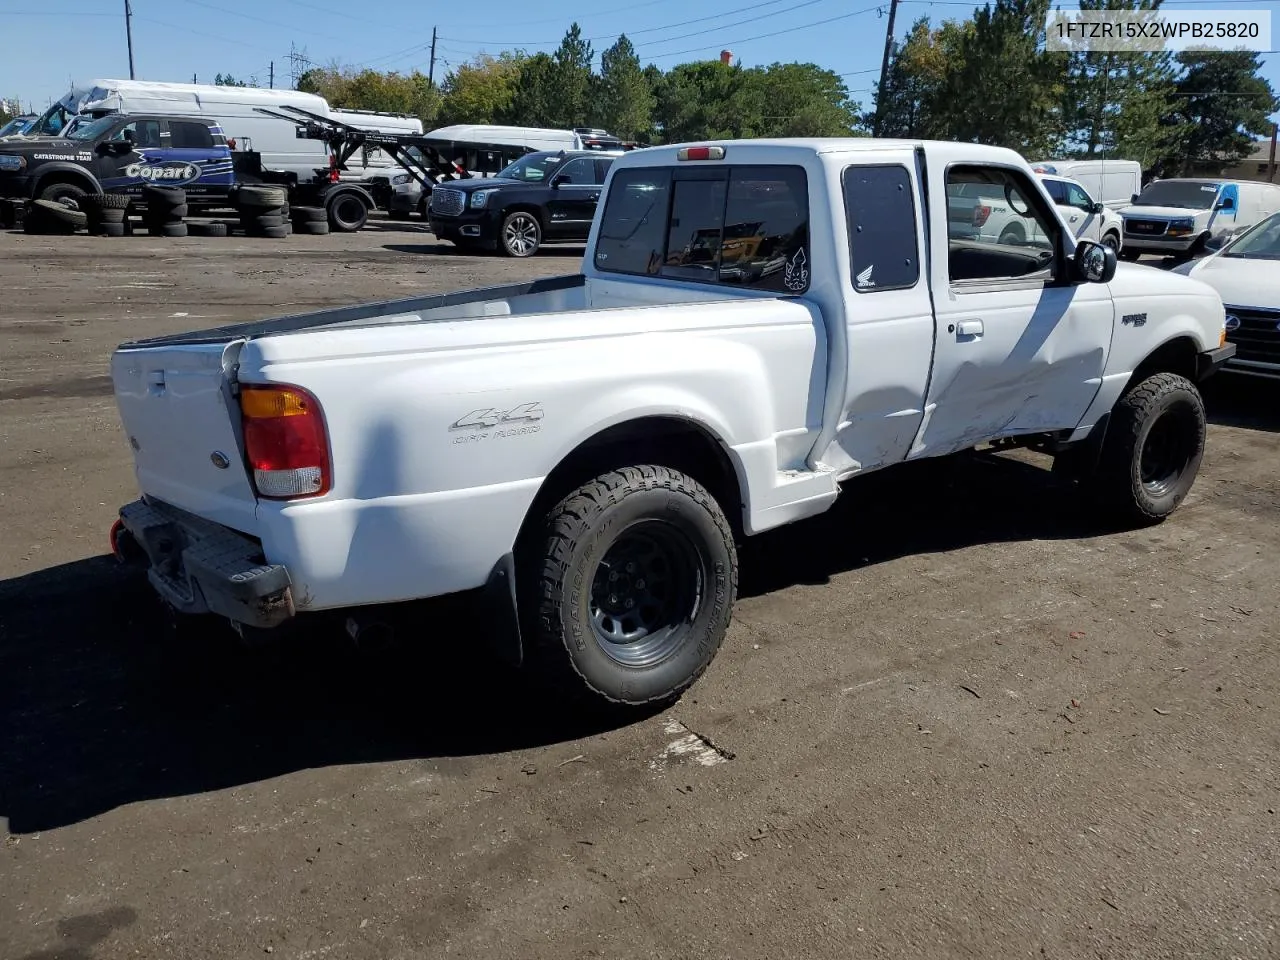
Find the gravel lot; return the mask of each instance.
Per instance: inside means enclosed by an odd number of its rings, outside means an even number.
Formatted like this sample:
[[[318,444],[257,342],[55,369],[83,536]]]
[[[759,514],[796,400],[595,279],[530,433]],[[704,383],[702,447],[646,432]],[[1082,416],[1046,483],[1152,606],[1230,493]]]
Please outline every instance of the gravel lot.
[[[253,654],[217,640],[172,644],[146,593],[105,559],[107,527],[136,488],[106,375],[110,350],[123,339],[371,299],[492,284],[576,270],[580,248],[521,261],[458,256],[413,225],[388,224],[355,235],[261,240],[0,237],[0,824],[0,956],[9,960],[156,958],[688,957],[693,958],[1257,958],[1280,956],[1280,652],[1275,641],[1280,524],[1280,387],[1223,379],[1208,392],[1213,423],[1203,473],[1185,506],[1165,525],[1138,533],[1103,530],[1034,457],[970,456],[855,482],[830,514],[753,541],[743,555],[743,596],[725,647],[707,675],[675,708],[612,730],[589,729],[533,696],[472,648],[464,610],[439,602],[414,613],[410,648],[357,655],[321,627],[276,650]]]

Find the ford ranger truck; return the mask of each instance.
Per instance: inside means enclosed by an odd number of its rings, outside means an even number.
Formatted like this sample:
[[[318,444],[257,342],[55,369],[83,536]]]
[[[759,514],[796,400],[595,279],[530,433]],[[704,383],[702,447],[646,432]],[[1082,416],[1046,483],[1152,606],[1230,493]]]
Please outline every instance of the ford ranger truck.
[[[260,632],[300,615],[478,590],[503,623],[511,653],[544,680],[603,706],[670,702],[706,671],[725,636],[736,596],[740,539],[826,512],[849,478],[990,443],[1046,450],[1105,507],[1145,524],[1169,517],[1191,489],[1205,447],[1205,413],[1197,384],[1231,356],[1219,295],[1193,279],[1117,262],[1113,249],[1076,240],[1026,162],[1011,150],[967,144],[866,139],[793,139],[661,146],[614,159],[579,273],[529,283],[333,309],[127,343],[112,354],[113,386],[142,497],[122,508],[111,537],[118,556],[139,558],[159,596],[181,613],[212,613]],[[995,185],[1040,244],[1006,245],[950,232],[947,197],[958,184]]]

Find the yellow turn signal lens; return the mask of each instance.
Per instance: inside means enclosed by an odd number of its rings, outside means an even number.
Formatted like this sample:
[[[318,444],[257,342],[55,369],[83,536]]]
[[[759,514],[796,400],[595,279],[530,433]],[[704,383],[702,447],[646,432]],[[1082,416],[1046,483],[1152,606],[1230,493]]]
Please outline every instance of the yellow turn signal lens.
[[[241,390],[240,397],[241,410],[244,416],[250,418],[272,418],[304,415],[310,412],[308,398],[297,392],[281,388],[246,387]]]

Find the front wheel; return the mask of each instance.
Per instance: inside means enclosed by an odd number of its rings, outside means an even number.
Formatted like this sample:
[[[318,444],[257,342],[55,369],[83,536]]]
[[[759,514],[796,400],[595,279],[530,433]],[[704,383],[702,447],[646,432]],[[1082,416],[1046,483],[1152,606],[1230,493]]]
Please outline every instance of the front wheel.
[[[86,207],[88,192],[75,184],[63,182],[55,182],[41,189],[38,199],[59,203],[71,209],[83,212]]]
[[[1131,249],[1121,249],[1118,254],[1119,259],[1129,262],[1136,262],[1140,256],[1140,251]]]
[[[737,557],[730,525],[715,499],[696,480],[664,466],[630,466],[604,474],[574,491],[549,512],[540,541],[533,548],[528,585],[534,591],[535,619],[531,658],[547,679],[600,702],[632,706],[671,702],[698,679],[716,655],[728,627],[737,587]]]
[[[1107,232],[1102,238],[1101,243],[1106,246],[1119,253],[1120,249],[1120,240],[1118,235],[1113,232]]]
[[[1115,406],[1092,485],[1106,507],[1127,519],[1142,524],[1162,521],[1180,505],[1194,483],[1204,452],[1206,420],[1202,397],[1195,385],[1182,376],[1160,372],[1133,386]]]
[[[512,257],[521,258],[532,256],[540,246],[541,238],[540,224],[536,216],[526,211],[517,211],[507,216],[503,221],[500,237],[500,246],[505,254]]]
[[[353,194],[348,193],[339,196],[328,204],[328,218],[332,229],[341,232],[356,232],[363,228],[368,218],[368,209],[361,198]]]

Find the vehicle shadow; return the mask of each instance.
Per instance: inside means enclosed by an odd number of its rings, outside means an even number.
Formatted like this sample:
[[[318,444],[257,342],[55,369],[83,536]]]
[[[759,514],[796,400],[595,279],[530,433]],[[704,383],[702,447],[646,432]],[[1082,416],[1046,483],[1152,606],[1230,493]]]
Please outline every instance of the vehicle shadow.
[[[1117,533],[1121,528],[1102,519],[1074,485],[1051,474],[1047,458],[979,451],[950,457],[913,462],[846,482],[835,505],[824,514],[746,540],[740,556],[740,596],[747,597],[772,592],[795,584],[822,585],[836,575],[911,555],[940,553],[980,544],[1034,540],[1071,539]]]
[[[418,758],[490,754],[580,738],[638,718],[591,715],[539,696],[536,685],[501,664],[478,636],[475,607],[465,598],[399,607],[402,643],[383,650],[356,651],[341,628],[343,617],[301,624],[297,637],[258,651],[242,649],[225,628],[175,637],[145,581],[105,557],[95,557],[0,582],[0,668],[6,694],[0,704],[0,812],[16,835],[79,822],[121,805],[149,799],[193,794],[254,782],[306,768]],[[966,456],[935,463],[910,464],[851,485],[830,513],[753,539],[742,553],[742,594],[747,597],[798,583],[821,583],[840,573],[908,554],[951,550],[978,543],[1081,536],[1102,532],[1065,486],[1035,465],[1004,456]]]
[[[494,252],[478,250],[464,250],[446,241],[437,241],[433,240],[419,244],[384,244],[383,248],[389,251],[400,253],[427,255],[444,255],[476,258],[498,256]],[[535,258],[565,258],[582,259],[585,247],[579,245],[550,245],[541,247],[534,255]]]
[[[1213,424],[1280,433],[1280,379],[1274,380],[1229,374],[1218,374],[1206,381],[1203,387],[1207,418]]]

